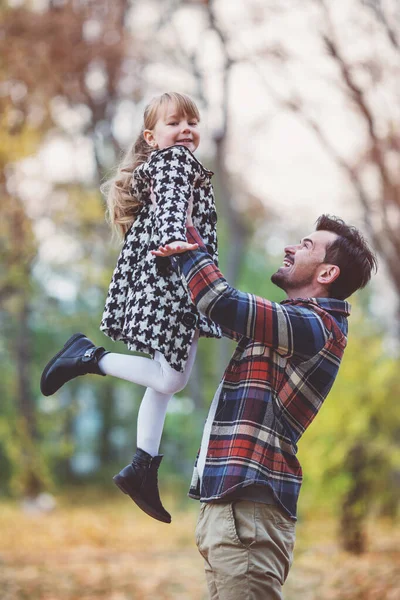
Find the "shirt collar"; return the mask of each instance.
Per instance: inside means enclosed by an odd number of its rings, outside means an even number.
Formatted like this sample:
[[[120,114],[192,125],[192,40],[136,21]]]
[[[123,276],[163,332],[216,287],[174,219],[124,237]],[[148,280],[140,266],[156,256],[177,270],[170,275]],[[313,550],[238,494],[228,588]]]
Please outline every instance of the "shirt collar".
[[[335,312],[343,314],[345,316],[349,316],[351,312],[351,305],[346,301],[333,298],[297,298],[293,299],[287,299],[282,301],[281,304],[289,304],[312,305],[316,305],[328,312]]]

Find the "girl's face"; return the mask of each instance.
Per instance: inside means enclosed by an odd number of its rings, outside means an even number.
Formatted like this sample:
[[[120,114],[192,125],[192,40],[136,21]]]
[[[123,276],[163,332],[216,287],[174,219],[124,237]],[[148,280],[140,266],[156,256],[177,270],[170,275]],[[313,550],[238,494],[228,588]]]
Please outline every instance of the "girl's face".
[[[164,110],[160,109],[160,113],[153,129],[148,129],[144,131],[144,137],[147,143],[154,149],[163,149],[173,145],[183,145],[193,152],[196,150],[200,142],[199,121],[194,117],[189,117],[183,113],[179,114],[174,103],[170,102]]]

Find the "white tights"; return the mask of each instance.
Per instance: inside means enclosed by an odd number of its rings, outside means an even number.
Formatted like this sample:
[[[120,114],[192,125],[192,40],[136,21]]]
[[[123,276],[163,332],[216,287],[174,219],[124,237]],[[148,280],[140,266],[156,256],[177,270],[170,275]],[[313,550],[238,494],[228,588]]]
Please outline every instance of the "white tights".
[[[137,446],[154,457],[158,454],[168,403],[174,394],[182,390],[188,382],[196,354],[199,334],[197,330],[191,346],[184,373],[180,373],[172,368],[161,353],[156,352],[154,359],[136,356],[113,353],[106,354],[99,362],[99,367],[103,373],[117,377],[147,387],[139,409],[137,427]]]

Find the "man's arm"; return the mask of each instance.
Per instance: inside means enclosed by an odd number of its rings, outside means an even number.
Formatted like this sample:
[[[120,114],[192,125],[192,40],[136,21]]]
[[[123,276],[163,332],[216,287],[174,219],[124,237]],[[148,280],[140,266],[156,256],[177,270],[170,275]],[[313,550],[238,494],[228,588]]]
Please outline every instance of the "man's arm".
[[[172,262],[186,284],[192,300],[199,310],[225,329],[247,337],[274,349],[283,355],[290,356],[296,354],[303,359],[313,355],[325,345],[329,333],[324,326],[321,318],[313,310],[297,305],[283,305],[237,290],[230,286],[205,250],[201,239],[195,230],[188,228],[188,242],[199,244],[199,250],[183,252],[172,257]]]
[[[152,251],[152,254],[156,256],[170,256],[172,263],[176,270],[181,274],[179,262],[175,257],[179,254],[191,250],[197,250],[199,247],[203,252],[207,252],[207,249],[200,235],[191,223],[191,219],[189,217],[186,232],[187,242],[179,242],[177,241],[160,248],[158,251]],[[241,338],[241,334],[236,332],[229,328],[221,324],[220,325],[221,329],[224,336],[237,342]]]

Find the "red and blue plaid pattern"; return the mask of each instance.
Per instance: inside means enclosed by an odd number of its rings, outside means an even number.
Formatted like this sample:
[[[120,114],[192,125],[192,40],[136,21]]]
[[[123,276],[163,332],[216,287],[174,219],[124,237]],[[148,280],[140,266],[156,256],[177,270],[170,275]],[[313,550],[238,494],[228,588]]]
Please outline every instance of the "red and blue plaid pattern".
[[[173,258],[187,284],[192,300],[199,310],[221,326],[228,335],[234,333],[239,342],[224,375],[208,447],[206,462],[201,482],[195,468],[189,496],[206,502],[222,498],[239,488],[254,484],[270,486],[277,501],[292,518],[296,518],[297,501],[302,481],[302,469],[296,456],[298,440],[317,414],[335,379],[347,341],[347,318],[351,309],[347,302],[329,298],[286,300],[280,304],[234,289],[227,283],[209,255],[200,250],[179,255]]]

